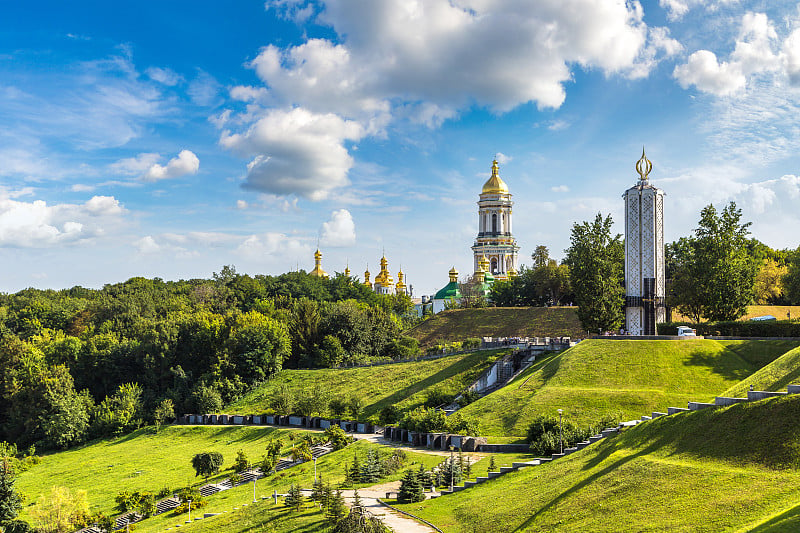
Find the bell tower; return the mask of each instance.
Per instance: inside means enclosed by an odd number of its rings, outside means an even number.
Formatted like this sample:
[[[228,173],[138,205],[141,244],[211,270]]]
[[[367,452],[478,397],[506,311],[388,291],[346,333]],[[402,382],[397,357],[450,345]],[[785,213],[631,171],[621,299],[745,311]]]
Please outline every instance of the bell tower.
[[[512,233],[512,196],[506,183],[500,178],[498,161],[494,160],[492,166],[492,173],[490,178],[483,186],[478,203],[479,209],[478,234],[472,247],[474,258],[474,272],[478,272],[481,267],[481,260],[485,257],[488,261],[488,267],[486,271],[498,279],[504,280],[508,278],[509,274],[513,275],[518,269],[518,247]]]

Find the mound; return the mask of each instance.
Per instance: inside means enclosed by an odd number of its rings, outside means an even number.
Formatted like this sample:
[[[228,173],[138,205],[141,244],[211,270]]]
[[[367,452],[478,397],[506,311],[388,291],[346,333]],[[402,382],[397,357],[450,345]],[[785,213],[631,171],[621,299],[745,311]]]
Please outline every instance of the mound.
[[[441,312],[406,332],[418,340],[423,348],[445,342],[460,341],[468,338],[489,336],[500,337],[549,337],[568,336],[574,338],[583,338],[586,334],[577,317],[575,307],[517,307],[509,308],[455,309]]]
[[[664,411],[669,406],[685,407],[688,401],[707,401],[747,377],[770,360],[796,345],[782,341],[725,341],[703,340],[670,341],[664,340],[610,340],[599,339],[584,341],[563,353],[543,360],[507,386],[480,399],[462,410],[463,414],[480,419],[482,433],[489,435],[524,435],[530,420],[539,415],[554,416],[560,407],[565,416],[579,423],[596,421],[609,414],[618,414],[626,418],[638,418],[653,411]]]
[[[318,387],[331,397],[347,401],[354,397],[360,399],[362,407],[361,418],[365,419],[378,414],[385,406],[396,405],[404,409],[423,404],[429,393],[435,392],[444,395],[456,394],[475,381],[480,374],[493,363],[504,350],[491,350],[444,357],[440,359],[346,369],[284,370],[267,382],[255,388],[240,400],[225,409],[232,414],[249,414],[263,412],[270,408],[273,396],[279,391],[288,390],[296,399]]]
[[[448,533],[480,531],[489,523],[492,531],[602,531],[606,532],[655,531],[717,532],[722,531],[796,531],[800,523],[794,486],[800,479],[796,450],[800,443],[800,429],[795,422],[800,414],[800,396],[733,405],[726,409],[700,411],[659,418],[549,464],[521,470],[458,493],[422,503],[402,506],[407,510],[430,521]]]
[[[742,381],[726,390],[721,396],[745,397],[751,385],[757,390],[777,391],[786,389],[787,384],[799,382],[800,378],[800,347],[795,347]]]

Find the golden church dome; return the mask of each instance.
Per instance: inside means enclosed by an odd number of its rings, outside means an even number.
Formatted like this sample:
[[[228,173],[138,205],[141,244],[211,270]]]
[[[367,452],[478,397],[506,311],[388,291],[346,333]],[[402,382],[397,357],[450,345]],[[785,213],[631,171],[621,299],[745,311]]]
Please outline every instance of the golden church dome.
[[[492,166],[492,174],[489,180],[483,185],[482,194],[509,194],[509,189],[507,185],[499,176],[499,169],[497,160],[494,160]]]

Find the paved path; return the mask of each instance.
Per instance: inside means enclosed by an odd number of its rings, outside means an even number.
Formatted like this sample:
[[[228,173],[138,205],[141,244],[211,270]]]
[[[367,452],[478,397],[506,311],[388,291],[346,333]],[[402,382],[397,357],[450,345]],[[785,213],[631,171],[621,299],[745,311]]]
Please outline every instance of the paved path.
[[[401,481],[395,481],[357,490],[362,504],[370,513],[379,518],[396,533],[437,533],[434,529],[424,524],[384,506],[377,499],[386,497],[386,492],[398,491]],[[344,490],[342,494],[348,506],[352,506],[354,499],[354,490]],[[310,490],[304,489],[303,492],[310,494]]]

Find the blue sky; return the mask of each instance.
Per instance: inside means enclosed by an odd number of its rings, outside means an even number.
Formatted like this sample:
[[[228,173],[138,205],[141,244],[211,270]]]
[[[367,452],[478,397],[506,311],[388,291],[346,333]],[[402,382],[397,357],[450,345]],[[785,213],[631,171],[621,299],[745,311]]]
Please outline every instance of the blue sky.
[[[476,200],[496,154],[515,201],[514,226],[523,264],[540,243],[562,258],[572,224],[610,212],[622,233],[622,193],[637,180],[634,165],[644,144],[654,165],[651,181],[667,192],[666,235],[668,242],[692,232],[704,204],[737,201],[757,238],[772,246],[796,248],[800,243],[798,155],[800,144],[800,8],[797,2],[550,0],[318,0],[230,1],[5,3],[0,9],[0,262],[0,291],[16,291],[26,287],[100,286],[140,275],[171,279],[207,277],[228,263],[241,272],[274,274],[313,266],[313,251],[319,242],[326,271],[375,272],[384,249],[394,274],[401,265],[416,295],[429,294],[444,285],[451,265],[465,275],[471,268],[471,245],[477,231]]]

